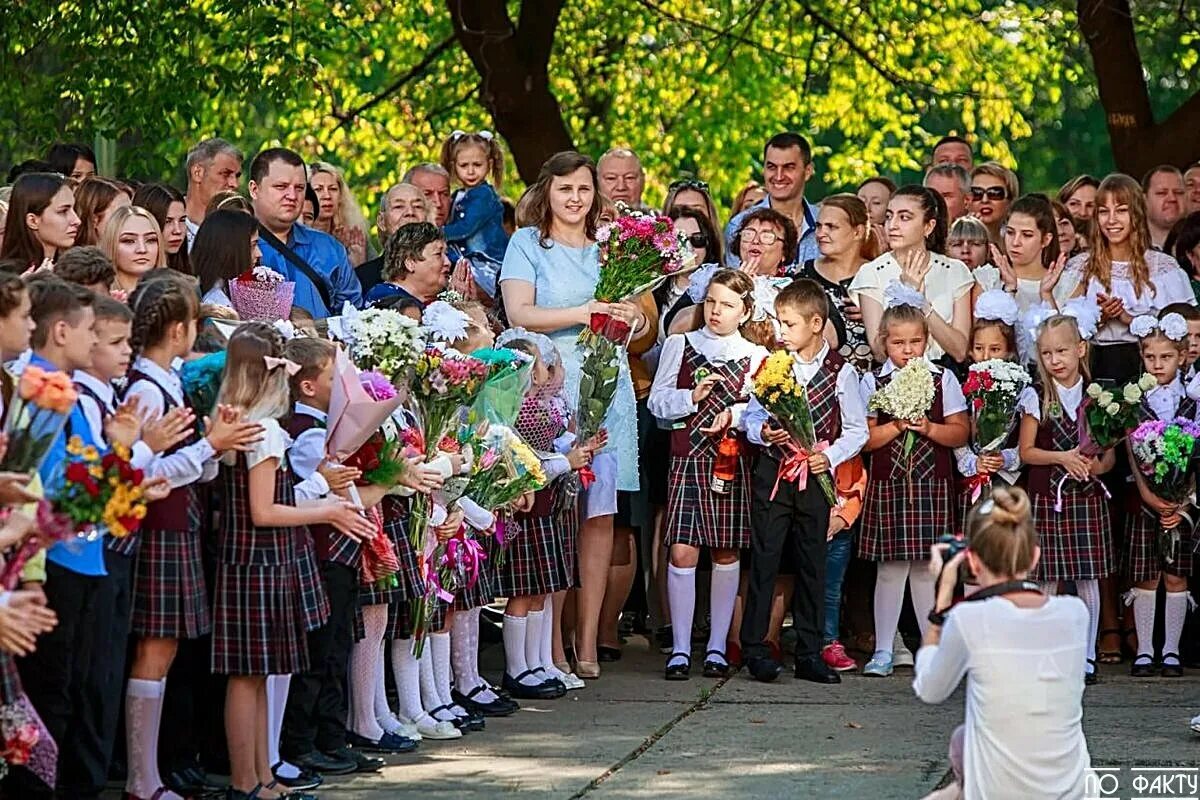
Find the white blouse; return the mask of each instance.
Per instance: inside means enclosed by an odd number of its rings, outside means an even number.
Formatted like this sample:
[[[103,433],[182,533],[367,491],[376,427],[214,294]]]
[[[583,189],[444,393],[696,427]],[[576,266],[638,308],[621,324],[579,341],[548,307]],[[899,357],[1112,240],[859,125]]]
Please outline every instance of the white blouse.
[[[1041,304],[1041,280],[1018,278],[1017,289],[1015,297],[1020,312],[1024,312]],[[973,270],[973,276],[981,291],[1004,288],[999,268],[987,263]],[[1071,290],[1077,285],[1076,281],[1067,282],[1060,279],[1053,291],[1054,298],[1059,308],[1070,296]]]
[[[1060,405],[1067,418],[1073,421],[1076,419],[1078,409],[1082,402],[1084,386],[1082,376],[1073,387],[1064,387],[1056,381],[1053,381]],[[1041,423],[1041,406],[1037,391],[1031,386],[1024,389],[1018,400],[1018,405],[1022,413],[1033,417]]]
[[[753,375],[761,363],[769,354],[766,349],[747,340],[738,331],[721,337],[706,326],[696,331],[671,335],[664,342],[657,369],[648,400],[648,410],[660,419],[667,420],[679,419],[696,413],[698,406],[692,400],[692,389],[677,389],[678,374],[682,365],[685,341],[709,362],[717,364],[751,357],[748,375]],[[744,402],[733,407],[735,427],[745,406]]]
[[[936,253],[930,252],[931,266],[925,281],[925,295],[936,313],[947,323],[952,323],[955,302],[970,290],[976,283],[969,268],[961,261]],[[889,284],[900,279],[901,271],[900,265],[892,253],[888,252],[861,267],[851,283],[848,291],[856,303],[861,303],[860,296],[864,294],[884,306],[884,290]],[[926,356],[931,360],[936,360],[944,354],[944,349],[930,336]]]
[[[1147,392],[1144,399],[1146,404],[1157,420],[1168,421],[1175,419],[1180,402],[1185,398],[1186,392],[1182,380],[1177,376],[1173,382],[1163,385],[1156,386]]]
[[[933,371],[935,375],[940,373],[942,386],[942,409],[944,417],[967,411],[967,403],[960,384],[954,374],[933,364]],[[862,379],[861,386],[862,400],[869,410],[869,401],[877,390],[877,381],[874,371],[865,373]],[[897,369],[895,364],[889,357],[880,370],[880,374],[886,376]],[[877,417],[877,411],[867,410],[867,417]]]
[[[1095,277],[1089,280],[1082,294],[1095,301],[1099,293],[1122,299],[1126,312],[1135,317],[1142,314],[1157,314],[1169,304],[1181,302],[1196,306],[1196,299],[1188,276],[1175,259],[1163,252],[1151,250],[1145,253],[1150,281],[1154,284],[1154,288],[1147,287],[1139,294],[1134,287],[1129,262],[1115,260],[1112,264],[1111,289],[1106,290]],[[1097,346],[1124,343],[1136,343],[1137,339],[1121,321],[1113,319],[1101,325],[1094,339]],[[1069,261],[1060,280],[1060,286],[1069,287],[1071,294],[1075,294],[1084,274],[1090,254],[1081,253]]]

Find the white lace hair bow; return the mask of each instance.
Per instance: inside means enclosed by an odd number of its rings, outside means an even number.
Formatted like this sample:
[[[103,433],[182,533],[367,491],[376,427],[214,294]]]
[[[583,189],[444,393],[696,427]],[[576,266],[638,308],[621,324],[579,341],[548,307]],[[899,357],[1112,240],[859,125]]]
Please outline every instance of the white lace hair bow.
[[[768,320],[776,321],[775,302],[780,290],[791,283],[791,278],[772,278],[763,276],[753,278],[753,288],[751,296],[753,304],[751,315],[751,320],[757,322]]]
[[[448,343],[452,343],[466,338],[470,317],[465,313],[445,302],[439,300],[429,304],[422,313],[422,328],[438,340]]]
[[[1100,315],[1098,305],[1084,297],[1079,297],[1066,302],[1060,311],[1056,311],[1052,305],[1046,302],[1031,307],[1021,314],[1016,328],[1018,351],[1024,361],[1031,362],[1036,360],[1037,338],[1040,328],[1045,321],[1060,314],[1074,319],[1081,338],[1089,341],[1098,330]]]
[[[532,342],[537,349],[543,362],[549,366],[557,366],[560,362],[560,357],[557,348],[551,339],[543,334],[530,331],[522,327],[514,327],[505,330],[496,338],[495,348],[506,348],[512,341],[523,340]]]
[[[487,141],[491,141],[495,136],[489,130],[481,130],[474,134]],[[450,136],[451,141],[456,141],[461,138],[468,135],[466,132],[459,129],[455,129]]]
[[[1157,330],[1170,340],[1176,342],[1183,341],[1188,335],[1187,321],[1179,313],[1171,313],[1166,315],[1160,320],[1151,315],[1139,315],[1132,320],[1129,327],[1131,333],[1140,339],[1151,335]]]
[[[1020,312],[1015,298],[1007,292],[1000,289],[992,289],[982,293],[976,301],[975,312],[975,318],[997,321],[1013,327],[1016,323]]]
[[[926,299],[921,293],[899,281],[894,281],[886,287],[884,292],[885,308],[891,308],[899,306],[909,306],[920,309],[924,307]]]
[[[1063,305],[1061,313],[1075,319],[1081,337],[1086,340],[1090,340],[1098,330],[1100,319],[1100,311],[1098,305],[1087,297],[1081,296],[1068,301]]]

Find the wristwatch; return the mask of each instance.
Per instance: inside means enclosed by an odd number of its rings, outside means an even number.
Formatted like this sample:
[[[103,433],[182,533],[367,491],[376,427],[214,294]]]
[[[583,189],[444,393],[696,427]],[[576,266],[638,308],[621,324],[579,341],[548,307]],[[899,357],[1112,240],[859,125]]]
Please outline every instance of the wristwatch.
[[[929,613],[928,620],[933,624],[939,626],[944,626],[946,619],[946,614],[949,610],[948,608],[941,611],[934,610]]]

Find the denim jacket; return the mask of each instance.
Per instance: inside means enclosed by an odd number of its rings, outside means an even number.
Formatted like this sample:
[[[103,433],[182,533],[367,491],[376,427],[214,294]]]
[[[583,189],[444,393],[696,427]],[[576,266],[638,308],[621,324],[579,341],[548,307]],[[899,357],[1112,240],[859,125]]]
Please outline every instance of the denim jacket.
[[[455,195],[449,219],[443,230],[448,243],[459,245],[467,257],[478,260],[481,255],[498,264],[503,261],[509,238],[503,226],[503,206],[494,188],[487,182],[475,187],[458,191]]]

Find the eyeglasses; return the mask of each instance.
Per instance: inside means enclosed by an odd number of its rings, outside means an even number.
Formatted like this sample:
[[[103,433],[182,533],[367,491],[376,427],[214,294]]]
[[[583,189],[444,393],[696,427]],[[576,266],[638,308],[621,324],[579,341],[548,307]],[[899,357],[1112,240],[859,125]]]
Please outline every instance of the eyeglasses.
[[[782,241],[782,236],[770,230],[761,230],[746,228],[740,234],[740,240],[752,243],[757,242],[767,246],[773,245],[777,242]]]
[[[693,248],[707,248],[709,244],[709,240],[706,234],[702,232],[698,232],[688,235],[687,240]]]
[[[1008,199],[1008,190],[1004,187],[994,186],[985,188],[981,187],[971,187],[971,198],[976,201],[982,200],[986,196],[987,200],[1000,201]]]
[[[680,179],[672,182],[668,187],[668,192],[675,192],[680,190],[689,189],[700,191],[706,194],[710,193],[710,188],[708,183],[694,178],[689,178],[685,179]]]

